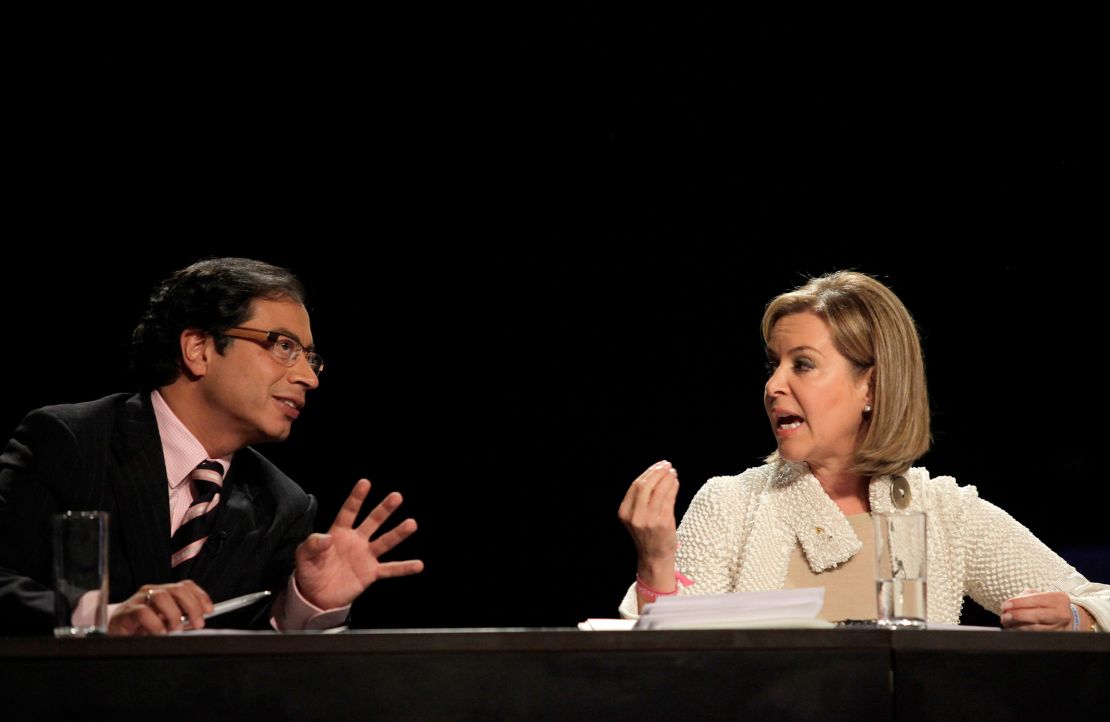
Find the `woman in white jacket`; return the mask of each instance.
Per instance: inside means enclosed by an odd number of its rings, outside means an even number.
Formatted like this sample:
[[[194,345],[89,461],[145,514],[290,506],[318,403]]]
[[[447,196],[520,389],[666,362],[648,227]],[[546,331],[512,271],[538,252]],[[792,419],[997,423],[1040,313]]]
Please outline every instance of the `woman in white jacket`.
[[[666,460],[652,465],[631,484],[618,513],[634,539],[638,554],[637,578],[620,607],[628,618],[659,596],[822,586],[826,589],[821,617],[830,620],[875,618],[876,614],[871,513],[899,509],[926,511],[929,537],[927,619],[934,622],[957,624],[965,594],[1000,616],[1003,627],[1030,630],[1098,631],[1110,628],[1110,586],[1091,583],[1005,512],[978,497],[976,489],[910,466],[929,448],[929,409],[920,341],[911,315],[893,292],[872,277],[854,272],[836,272],[772,299],[761,322],[770,370],[763,401],[778,447],[765,464],[736,476],[712,478],[699,490],[677,530],[674,512],[678,473]]]

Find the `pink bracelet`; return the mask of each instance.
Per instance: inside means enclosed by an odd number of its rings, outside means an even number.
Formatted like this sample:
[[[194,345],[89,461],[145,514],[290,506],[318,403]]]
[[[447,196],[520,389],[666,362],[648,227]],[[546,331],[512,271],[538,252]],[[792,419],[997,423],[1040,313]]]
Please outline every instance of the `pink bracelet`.
[[[679,584],[687,587],[695,583],[690,579],[676,569],[675,574],[676,585],[674,590],[669,592],[660,592],[653,589],[644,584],[638,575],[636,578],[636,588],[638,593],[647,600],[654,600],[658,597],[663,596],[673,596],[678,594],[679,590]]]

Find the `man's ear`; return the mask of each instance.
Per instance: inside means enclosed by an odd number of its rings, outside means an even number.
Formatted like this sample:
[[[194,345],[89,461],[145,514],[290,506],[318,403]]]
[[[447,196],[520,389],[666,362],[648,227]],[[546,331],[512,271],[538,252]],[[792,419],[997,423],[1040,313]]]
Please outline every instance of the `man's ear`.
[[[214,345],[210,343],[212,337],[198,329],[186,329],[181,334],[179,340],[182,368],[185,373],[192,378],[201,378],[207,374],[210,354],[214,352]]]

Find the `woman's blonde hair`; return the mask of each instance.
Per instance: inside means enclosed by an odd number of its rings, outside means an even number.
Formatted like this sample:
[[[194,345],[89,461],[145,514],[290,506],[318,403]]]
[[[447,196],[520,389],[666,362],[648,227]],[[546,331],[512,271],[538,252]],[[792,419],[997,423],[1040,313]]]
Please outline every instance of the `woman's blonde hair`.
[[[813,279],[798,289],[776,296],[767,306],[761,324],[762,335],[766,343],[776,322],[788,314],[811,311],[828,324],[837,349],[854,365],[857,375],[873,368],[871,381],[872,399],[868,427],[857,451],[852,471],[869,476],[903,474],[930,446],[930,417],[921,344],[913,319],[901,300],[886,286],[866,274],[849,271],[839,271]],[[777,452],[768,457],[768,462],[778,458]]]

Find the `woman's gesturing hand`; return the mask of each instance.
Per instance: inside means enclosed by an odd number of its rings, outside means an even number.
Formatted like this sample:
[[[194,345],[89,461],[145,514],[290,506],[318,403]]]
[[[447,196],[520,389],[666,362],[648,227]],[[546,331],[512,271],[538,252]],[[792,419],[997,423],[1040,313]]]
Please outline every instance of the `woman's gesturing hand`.
[[[677,545],[675,511],[675,502],[679,485],[677,472],[668,461],[660,461],[650,467],[631,484],[620,506],[618,516],[629,531],[637,548],[641,577],[651,568],[670,565],[672,578],[674,558]]]

